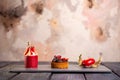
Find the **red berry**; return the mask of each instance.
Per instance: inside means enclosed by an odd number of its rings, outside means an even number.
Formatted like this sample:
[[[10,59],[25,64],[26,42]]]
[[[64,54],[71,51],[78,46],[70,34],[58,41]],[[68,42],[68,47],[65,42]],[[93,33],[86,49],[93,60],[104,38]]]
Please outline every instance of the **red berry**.
[[[58,56],[54,55],[54,59],[55,58]]]
[[[66,61],[68,61],[68,58],[65,58]]]
[[[61,59],[61,56],[59,55],[55,56],[58,58],[56,59]]]
[[[28,47],[25,53],[26,56],[29,51],[30,47]]]
[[[64,58],[62,58],[63,63],[65,61],[67,60]]]

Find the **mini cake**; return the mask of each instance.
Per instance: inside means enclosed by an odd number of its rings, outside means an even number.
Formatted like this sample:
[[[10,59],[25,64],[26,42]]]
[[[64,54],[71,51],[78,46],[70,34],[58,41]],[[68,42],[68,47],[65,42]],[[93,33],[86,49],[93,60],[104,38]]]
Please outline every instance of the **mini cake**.
[[[93,58],[89,58],[85,60],[82,60],[82,56],[81,58],[82,55],[79,56],[79,58],[78,62],[79,66],[81,66],[85,68],[95,68],[99,66],[101,62],[102,57],[102,53],[100,53],[100,57],[99,57],[98,61],[94,61],[96,60]]]
[[[68,62],[68,58],[63,58],[59,55],[56,56],[55,55],[51,63],[51,68],[56,68],[63,69],[68,68],[69,63]]]
[[[25,60],[24,64],[25,62],[25,67],[28,68],[37,68],[38,66],[38,56],[35,50],[35,47],[30,45],[29,44],[28,42],[28,46],[26,50],[24,56],[25,56]]]

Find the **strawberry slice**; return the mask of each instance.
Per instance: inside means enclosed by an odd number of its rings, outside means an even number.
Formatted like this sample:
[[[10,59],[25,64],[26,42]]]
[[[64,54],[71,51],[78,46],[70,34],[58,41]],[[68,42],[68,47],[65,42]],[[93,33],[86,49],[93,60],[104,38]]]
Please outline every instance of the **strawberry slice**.
[[[35,47],[33,46],[30,47],[31,52],[35,52]]]
[[[25,53],[26,56],[28,52],[29,52],[30,48],[31,47],[28,47]]]
[[[30,48],[31,55],[34,55],[35,53],[35,48],[36,47],[32,46]]]

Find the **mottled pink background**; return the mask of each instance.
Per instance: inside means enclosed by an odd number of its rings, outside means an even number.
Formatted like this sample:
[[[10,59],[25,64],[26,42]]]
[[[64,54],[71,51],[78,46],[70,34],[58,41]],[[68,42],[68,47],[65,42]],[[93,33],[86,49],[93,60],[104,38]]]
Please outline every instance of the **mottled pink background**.
[[[65,57],[69,57],[69,61],[77,61],[80,54],[82,54],[84,58],[93,57],[98,60],[99,54],[101,51],[103,54],[103,61],[120,61],[120,0],[91,0],[91,3],[87,0],[3,0],[0,4],[0,57],[0,61],[23,61],[24,59],[24,52],[27,46],[27,42],[29,41],[30,43],[36,47],[36,50],[39,56],[39,61],[51,61],[54,55],[59,54]]]

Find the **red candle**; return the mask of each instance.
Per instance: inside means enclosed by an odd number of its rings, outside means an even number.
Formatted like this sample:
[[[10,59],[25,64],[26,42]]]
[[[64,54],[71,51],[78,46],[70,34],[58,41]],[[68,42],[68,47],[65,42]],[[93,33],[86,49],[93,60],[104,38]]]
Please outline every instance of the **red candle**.
[[[25,67],[28,68],[37,68],[38,66],[38,56],[35,52],[35,47],[33,46],[29,46],[26,51],[25,54]]]
[[[32,56],[25,56],[25,67],[28,68],[37,68],[38,66],[38,56],[36,55]]]

